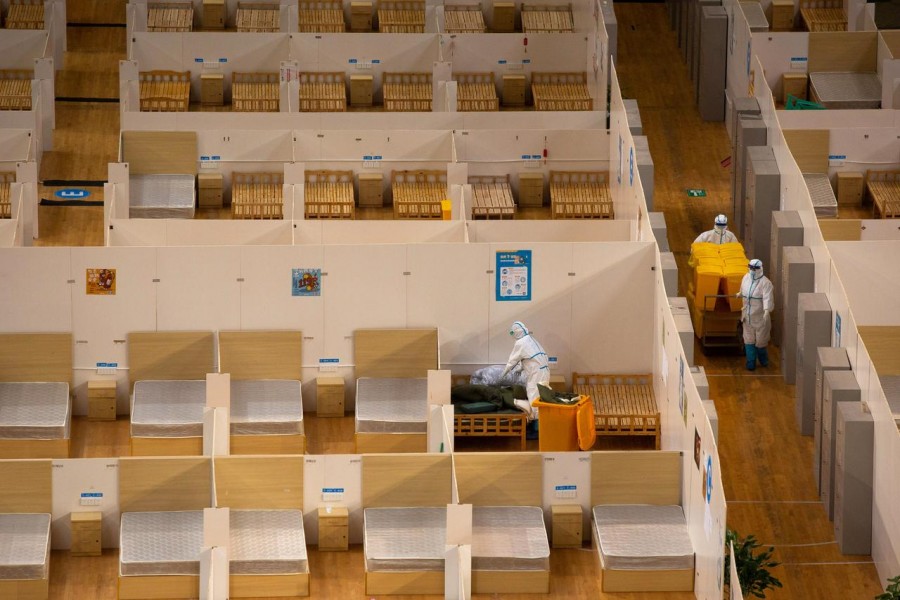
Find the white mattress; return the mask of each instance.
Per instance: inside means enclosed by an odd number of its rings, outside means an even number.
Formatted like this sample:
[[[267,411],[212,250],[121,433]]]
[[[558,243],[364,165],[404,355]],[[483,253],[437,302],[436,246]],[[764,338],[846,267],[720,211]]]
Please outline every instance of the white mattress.
[[[810,84],[819,100],[828,109],[877,109],[881,107],[882,86],[877,74],[873,72],[814,72],[809,74]]]
[[[69,437],[71,414],[68,383],[63,382],[0,382],[0,438],[9,439],[63,439]]]
[[[681,506],[629,505],[600,505],[593,508],[594,531],[603,568],[621,570],[637,569],[644,570],[671,570],[694,569],[694,553],[687,529],[685,517]]]
[[[199,563],[203,540],[203,511],[192,511],[144,512],[127,512],[122,514],[120,536],[120,574],[125,576],[134,575],[199,575]]]
[[[0,515],[0,580],[19,579],[25,580],[44,579],[48,576],[51,514],[5,513]]]
[[[367,572],[382,571],[443,571],[446,539],[446,507],[420,507],[418,508],[365,508],[364,513],[364,552]]]
[[[803,176],[810,194],[815,213],[819,217],[838,217],[838,206],[836,197],[827,174],[819,173],[804,173]]]
[[[187,174],[159,174],[157,175],[136,175],[131,177],[129,185],[130,218],[193,218],[195,203],[194,176]]]
[[[132,402],[131,419],[131,437],[203,437],[203,411],[206,401],[205,380],[172,381],[164,380],[147,380],[135,382]]]
[[[232,435],[286,435],[303,433],[303,415],[301,389],[301,382],[297,380],[232,380],[231,385],[231,420],[230,431]]]
[[[494,507],[476,506],[473,511],[472,556],[472,569],[477,571],[538,570],[549,570],[550,547],[543,518],[543,511],[540,507],[518,506],[498,506]]]
[[[356,433],[425,433],[427,428],[427,380],[423,378],[358,378],[357,383],[356,410]]]
[[[231,510],[230,515],[230,573],[235,575],[246,574],[261,574],[266,575],[308,573],[307,553],[303,525],[303,513],[299,510]]]

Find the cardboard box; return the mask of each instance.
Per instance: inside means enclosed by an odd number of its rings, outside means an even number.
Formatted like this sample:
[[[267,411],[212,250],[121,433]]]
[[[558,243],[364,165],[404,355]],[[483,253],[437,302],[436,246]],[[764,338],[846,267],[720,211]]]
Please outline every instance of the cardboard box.
[[[859,206],[862,202],[864,186],[864,178],[862,172],[837,172],[837,199],[838,205],[854,205]]]
[[[504,106],[524,106],[526,99],[526,80],[525,75],[520,74],[502,75],[502,100]]]
[[[223,30],[225,26],[225,20],[226,12],[224,0],[202,0],[201,25],[203,29]]]
[[[806,73],[784,73],[782,76],[782,84],[783,88],[782,95],[782,100],[783,104],[787,104],[788,100],[788,95],[792,95],[805,101],[808,97],[808,77]]]
[[[351,75],[350,80],[350,105],[356,107],[370,107],[373,103],[373,90],[374,84],[372,75]]]
[[[353,1],[351,5],[350,30],[353,32],[367,32],[372,31],[372,18],[373,8],[371,2],[359,1]]]
[[[511,2],[495,2],[493,5],[492,32],[515,32],[515,3]]]
[[[209,106],[222,106],[224,103],[224,75],[221,73],[205,73],[201,75],[201,104]]]
[[[359,191],[359,198],[358,205],[361,207],[383,207],[383,173],[361,173],[358,175]]]
[[[199,173],[197,177],[198,185],[198,208],[222,208],[223,204],[223,177],[221,173]]]
[[[543,173],[533,172],[525,172],[519,174],[519,190],[518,205],[521,207],[539,207],[543,205],[544,189]]]

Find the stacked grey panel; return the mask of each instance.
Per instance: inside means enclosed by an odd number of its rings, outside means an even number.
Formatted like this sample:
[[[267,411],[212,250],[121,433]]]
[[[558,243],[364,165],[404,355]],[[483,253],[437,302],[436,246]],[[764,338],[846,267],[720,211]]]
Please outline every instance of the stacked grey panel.
[[[690,369],[694,382],[701,400],[709,400],[709,383],[703,366],[691,366]]]
[[[716,408],[713,400],[703,400],[702,402],[712,429],[714,440],[718,446],[719,421]]]
[[[699,98],[700,78],[700,57],[703,52],[703,45],[701,37],[703,12],[703,8],[707,6],[722,6],[721,0],[691,0],[696,5],[693,11],[693,37],[692,41],[693,47],[692,57],[689,63],[689,70],[695,93],[695,97]]]
[[[748,159],[743,221],[744,225],[742,235],[745,248],[749,257],[761,259],[764,265],[769,265],[771,240],[771,214],[780,208],[781,185],[780,172],[772,148],[767,146],[759,146],[746,149]]]
[[[611,1],[601,1],[600,8],[608,37],[608,52],[612,57],[613,62],[618,66],[617,55],[617,35],[618,27],[613,2]]]
[[[660,257],[663,281],[667,296],[672,297],[677,296],[678,288],[678,270],[675,258],[673,252],[661,252]]]
[[[872,526],[874,425],[872,416],[864,411],[860,403],[843,402],[838,405],[835,442],[836,448],[834,518],[834,529],[839,548],[843,554],[866,555],[871,553]]]
[[[659,247],[660,252],[669,252],[670,250],[667,235],[667,226],[664,213],[660,212],[649,212],[648,216],[654,236]]]
[[[695,335],[691,319],[689,306],[686,298],[682,297],[669,297],[668,299],[670,308],[679,338],[689,365],[694,365],[694,343]]]
[[[701,13],[700,30],[699,66],[697,96],[700,117],[706,121],[722,121],[725,117],[725,94],[727,65],[726,61],[727,55],[726,51],[728,28],[728,18],[723,6],[697,6]]]
[[[744,232],[744,218],[745,214],[744,203],[747,192],[746,174],[748,162],[748,148],[755,146],[765,146],[767,142],[767,126],[758,115],[739,118],[736,125],[736,132],[734,148],[732,156],[733,160],[733,177],[732,184],[733,212],[734,218],[730,228],[735,232]]]
[[[782,327],[783,299],[785,290],[778,285],[782,280],[782,254],[784,246],[802,246],[804,233],[802,224],[798,211],[777,211],[772,213],[770,256],[770,262],[764,266],[770,280],[775,284],[774,295],[776,317],[772,324],[772,342],[780,347],[782,338]]]
[[[836,197],[827,174],[817,173],[804,173],[803,177],[809,192],[816,216],[819,217],[831,217],[836,218],[838,215],[838,206]]]
[[[357,383],[356,416],[356,433],[426,433],[427,409],[427,380],[423,378],[358,378]]]
[[[849,356],[845,348],[819,347],[817,351],[815,379],[814,418],[814,438],[813,447],[814,451],[813,466],[813,472],[817,493],[821,493],[821,480],[823,449],[823,433],[822,428],[823,424],[824,376],[825,372],[833,370],[850,370]]]
[[[831,341],[832,311],[826,293],[802,293],[798,295],[797,348],[795,401],[795,413],[801,435],[814,435],[815,417],[815,396],[816,388],[815,373],[817,348],[824,346],[829,346]]]
[[[654,179],[654,166],[652,157],[649,148],[648,138],[645,136],[634,136],[635,158],[639,176],[643,190],[648,211],[653,211]]]
[[[859,404],[861,400],[860,388],[852,371],[827,371],[824,376],[823,411],[823,421],[822,470],[820,498],[830,521],[834,519],[835,474],[836,446],[836,437],[835,426],[837,421],[838,403],[854,403]]]
[[[629,129],[633,136],[639,136],[643,135],[643,131],[640,113],[637,99],[623,99],[623,103],[625,110],[627,121],[629,125]]]
[[[783,291],[783,307],[782,314],[775,317],[782,320],[783,337],[781,351],[781,369],[786,383],[794,384],[796,380],[797,331],[796,326],[798,315],[797,297],[802,292],[813,292],[815,288],[815,267],[812,254],[809,248],[801,246],[790,246],[783,248],[782,282],[772,281],[777,293],[779,285]]]

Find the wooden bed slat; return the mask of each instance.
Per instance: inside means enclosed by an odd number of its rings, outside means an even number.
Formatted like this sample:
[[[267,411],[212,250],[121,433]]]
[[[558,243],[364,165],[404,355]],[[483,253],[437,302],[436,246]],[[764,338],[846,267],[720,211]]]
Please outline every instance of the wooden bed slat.
[[[5,27],[8,29],[18,29],[39,30],[44,29],[45,10],[44,9],[44,0],[11,0],[9,4],[9,9],[6,19]]]
[[[278,32],[280,28],[280,9],[278,3],[249,3],[239,2],[236,11],[236,28],[238,32],[271,33]]]
[[[279,112],[279,72],[262,72],[246,73],[233,72],[232,77],[232,110],[240,112]]]
[[[574,25],[571,4],[565,5],[532,5],[522,4],[521,11],[523,33],[553,33],[574,32]]]
[[[568,219],[614,219],[614,209],[612,197],[609,190],[608,177],[607,172],[572,172],[550,171],[551,214],[553,219],[561,218]]]
[[[311,170],[305,172],[305,189],[304,210],[306,218],[332,218],[353,219],[355,215],[355,204],[353,182],[353,171],[347,171]]]
[[[873,202],[873,217],[878,218],[900,218],[900,170],[866,170],[866,187]]]
[[[419,73],[387,73],[383,73],[383,94],[385,111],[418,112],[428,112],[432,110],[433,89],[432,84],[432,74],[427,72]]]
[[[653,436],[655,449],[659,449],[661,432],[660,415],[653,391],[652,374],[589,374],[573,373],[573,392],[580,394],[590,396],[594,407],[595,428],[597,435],[628,436]]]
[[[447,199],[447,180],[445,171],[431,170],[421,170],[417,171],[393,171],[391,176],[392,186],[394,219],[442,219],[442,201]]]
[[[425,0],[382,0],[378,5],[377,11],[378,25],[379,32],[386,33],[425,33]]]
[[[236,219],[241,218],[266,219],[283,219],[283,173],[252,173],[232,172],[232,217]]]

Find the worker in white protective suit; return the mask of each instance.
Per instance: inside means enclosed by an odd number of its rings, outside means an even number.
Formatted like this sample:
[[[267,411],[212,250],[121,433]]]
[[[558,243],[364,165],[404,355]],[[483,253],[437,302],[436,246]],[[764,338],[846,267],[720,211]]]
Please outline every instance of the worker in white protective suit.
[[[714,229],[702,233],[696,238],[694,243],[708,243],[719,244],[734,243],[738,241],[735,235],[727,229],[728,220],[724,214],[720,214],[714,219]]]
[[[749,264],[749,272],[743,277],[739,294],[743,301],[742,315],[743,335],[746,357],[746,368],[751,371],[755,370],[757,359],[763,367],[768,366],[768,359],[767,346],[770,338],[771,324],[771,313],[774,307],[773,298],[773,284],[763,273],[763,265],[760,259],[752,259]]]
[[[550,374],[547,355],[540,343],[533,337],[522,322],[516,321],[511,326],[509,332],[516,340],[503,373],[504,376],[520,362],[526,379],[526,390],[529,404],[540,398],[538,384],[549,387]]]

